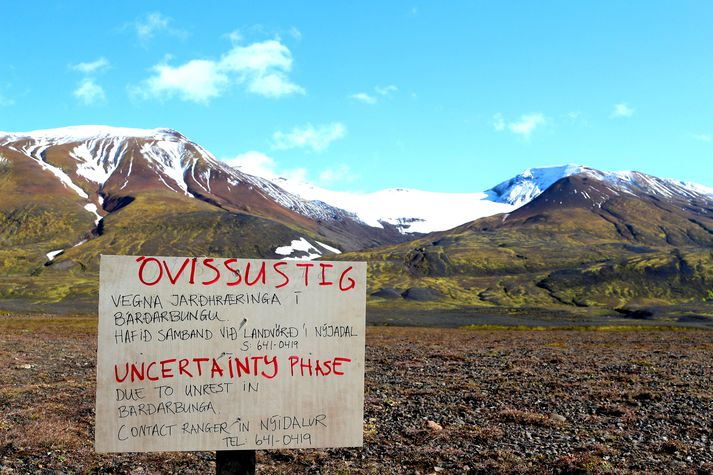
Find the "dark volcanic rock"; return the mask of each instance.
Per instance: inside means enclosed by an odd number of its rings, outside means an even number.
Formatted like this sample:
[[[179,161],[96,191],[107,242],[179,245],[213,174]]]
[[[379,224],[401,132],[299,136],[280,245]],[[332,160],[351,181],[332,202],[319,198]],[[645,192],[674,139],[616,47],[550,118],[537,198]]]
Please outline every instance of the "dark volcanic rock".
[[[392,299],[401,298],[401,294],[396,290],[392,288],[383,288],[371,294],[372,296],[377,297],[388,299]]]
[[[408,300],[423,301],[432,301],[439,300],[443,298],[443,294],[433,289],[416,287],[417,288],[410,288],[401,294],[402,297]]]
[[[405,257],[405,264],[411,274],[415,276],[446,276],[452,274],[452,263],[443,248],[435,247],[424,247],[411,250]]]
[[[653,311],[645,309],[619,308],[615,311],[627,317],[635,319],[648,319],[654,315]]]

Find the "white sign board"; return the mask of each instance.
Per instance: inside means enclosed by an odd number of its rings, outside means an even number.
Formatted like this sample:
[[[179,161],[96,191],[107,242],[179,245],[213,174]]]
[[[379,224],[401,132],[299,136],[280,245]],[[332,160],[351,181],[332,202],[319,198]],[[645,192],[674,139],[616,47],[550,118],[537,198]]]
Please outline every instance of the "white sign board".
[[[97,452],[130,452],[304,448],[362,446],[366,268],[363,262],[320,262],[181,257],[101,256],[100,275],[95,445]]]

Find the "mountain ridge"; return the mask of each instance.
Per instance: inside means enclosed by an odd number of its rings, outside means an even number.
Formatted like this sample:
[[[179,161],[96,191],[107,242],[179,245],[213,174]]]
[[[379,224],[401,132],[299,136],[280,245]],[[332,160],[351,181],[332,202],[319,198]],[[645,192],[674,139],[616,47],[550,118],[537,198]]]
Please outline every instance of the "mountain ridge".
[[[398,188],[376,192],[352,210],[353,196],[342,192],[340,204],[314,198],[340,195],[311,185],[308,198],[292,191],[288,180],[270,180],[235,170],[178,132],[168,129],[138,129],[84,126],[0,136],[0,302],[4,306],[62,305],[81,302],[91,308],[96,299],[98,256],[102,253],[153,255],[201,255],[304,259],[324,257],[369,260],[370,306],[388,308],[396,304],[411,308],[495,307],[627,308],[638,305],[709,304],[709,282],[713,280],[713,190],[705,186],[634,172],[606,172],[579,165],[532,168],[481,193],[445,194]],[[450,222],[458,225],[427,234],[418,233]],[[359,215],[364,206],[373,208],[371,216]],[[463,221],[470,212],[479,219]]]
[[[28,132],[0,132],[0,146],[9,142],[35,141],[35,145],[25,144],[23,152],[38,156],[50,145],[80,144],[69,153],[74,159],[81,162],[77,170],[78,175],[103,187],[115,171],[116,163],[97,163],[91,154],[97,142],[104,141],[105,153],[114,149],[113,160],[121,155],[120,144],[128,139],[141,139],[161,142],[161,146],[154,147],[144,144],[142,151],[156,163],[166,165],[159,155],[166,155],[174,159],[170,166],[163,166],[164,185],[170,189],[190,195],[183,176],[186,172],[175,159],[180,150],[165,150],[168,144],[189,143],[202,158],[230,175],[234,169],[239,175],[231,177],[236,182],[243,180],[260,189],[273,200],[302,215],[313,219],[324,220],[337,215],[360,222],[374,228],[392,227],[404,234],[419,234],[445,230],[479,218],[512,211],[534,199],[560,178],[581,173],[603,178],[612,183],[635,183],[635,176],[652,178],[661,188],[674,187],[713,196],[713,188],[679,180],[658,178],[635,171],[608,172],[581,165],[573,164],[529,168],[517,175],[482,192],[468,193],[442,193],[399,187],[380,190],[370,193],[360,193],[333,191],[305,182],[290,180],[275,174],[250,174],[217,159],[205,149],[179,132],[168,128],[145,129],[105,126],[71,126],[57,129],[46,129]],[[190,169],[190,178],[194,183],[193,192],[210,191],[210,174],[196,177],[195,162]],[[70,177],[35,157],[38,162],[81,196],[87,192],[74,185]]]
[[[413,311],[473,308],[526,308],[559,309],[593,316],[607,310],[634,315],[654,315],[673,311],[671,318],[713,318],[713,295],[710,284],[713,280],[713,198],[708,194],[681,187],[677,183],[635,172],[619,176],[614,183],[601,173],[579,173],[561,178],[532,200],[510,213],[481,218],[446,231],[432,233],[407,243],[342,255],[340,259],[367,260],[369,264],[370,306],[387,312],[406,309]]]
[[[468,193],[433,192],[408,188],[389,188],[369,193],[339,192],[326,189],[309,183],[292,180],[270,173],[260,175],[278,184],[283,188],[305,199],[325,201],[351,212],[362,221],[372,226],[378,226],[387,223],[397,227],[404,234],[412,233],[419,234],[448,230],[467,222],[501,213],[509,213],[531,201],[559,179],[581,173],[605,179],[615,184],[636,183],[638,178],[656,184],[661,189],[671,187],[688,192],[713,196],[713,189],[699,184],[672,179],[654,177],[641,172],[631,171],[608,172],[581,165],[569,164],[555,166],[533,167],[482,192]]]
[[[204,148],[172,129],[136,129],[101,126],[77,126],[40,131],[0,134],[0,154],[30,159],[44,171],[53,174],[67,190],[76,194],[82,202],[83,208],[94,216],[97,223],[112,209],[115,202],[123,202],[134,193],[163,189],[203,201],[232,212],[244,212],[309,228],[324,235],[322,239],[335,248],[352,249],[402,240],[395,231],[387,229],[372,229],[362,223],[351,214],[328,204],[304,200],[283,190],[266,180],[236,171],[217,159]]]

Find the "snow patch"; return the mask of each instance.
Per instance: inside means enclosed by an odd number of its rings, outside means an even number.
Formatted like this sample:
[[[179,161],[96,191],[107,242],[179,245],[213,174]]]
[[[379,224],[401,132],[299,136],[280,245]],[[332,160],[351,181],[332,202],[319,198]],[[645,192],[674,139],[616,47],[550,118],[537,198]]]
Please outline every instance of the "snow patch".
[[[306,256],[292,257],[284,257],[285,260],[312,260],[322,256],[321,252],[317,249],[302,236],[299,240],[292,240],[290,245],[276,248],[275,253],[282,256],[289,256],[297,251],[308,253]]]
[[[43,153],[51,145],[43,143],[23,147],[21,150],[24,154],[41,166],[43,170],[49,171],[57,177],[64,186],[76,192],[81,197],[85,199],[89,198],[88,194],[74,183],[68,175],[63,170],[48,163],[44,160]]]
[[[100,220],[102,219],[102,217],[98,212],[97,205],[93,203],[89,203],[84,206],[84,209],[91,213],[95,215],[96,219],[95,220],[95,225],[98,225]]]
[[[209,192],[212,192],[210,183],[211,175],[211,170],[207,168],[203,174],[203,177],[205,181]]]
[[[663,179],[675,186],[678,186],[696,194],[705,195],[709,197],[713,198],[713,188],[702,185],[696,183],[671,179]]]
[[[11,141],[27,138],[38,140],[66,143],[79,142],[89,139],[102,137],[106,138],[121,137],[125,138],[129,137],[134,138],[161,138],[177,133],[169,129],[146,129],[119,127],[96,125],[84,125],[82,126],[73,126],[24,132],[0,132],[0,136],[6,136],[11,137]]]
[[[133,157],[132,157],[129,164],[129,169],[126,175],[125,180],[125,181],[121,187],[120,190],[122,190],[128,185],[128,181],[132,171],[133,163]]]
[[[46,255],[49,261],[53,261],[55,259],[54,258],[63,253],[64,249],[60,249],[58,250],[51,251],[47,253],[46,254]]]
[[[173,191],[177,191],[166,183],[160,175],[164,175],[174,181],[178,187],[183,191],[186,196],[195,197],[188,190],[184,177],[188,164],[182,164],[186,153],[185,144],[177,141],[162,140],[157,142],[147,143],[142,146],[140,150],[142,154],[149,162],[153,164],[162,182]]]
[[[338,249],[330,246],[319,241],[315,241],[318,245],[331,252],[335,254],[341,254],[341,251]]]
[[[385,223],[393,225],[402,233],[425,233],[449,229],[481,217],[512,211],[516,208],[509,204],[495,202],[491,201],[486,193],[443,193],[401,188],[388,189],[370,193],[345,192],[328,190],[306,182],[294,181],[281,177],[272,177],[272,186],[278,190],[283,189],[315,206],[320,205],[327,211],[327,206],[346,211],[355,218],[372,227],[383,228]],[[267,176],[263,181],[271,179]]]
[[[72,158],[79,162],[77,166],[77,174],[85,178],[90,181],[103,185],[117,168],[120,160],[126,150],[127,144],[118,139],[100,141],[92,140],[82,143],[74,148],[69,154]]]

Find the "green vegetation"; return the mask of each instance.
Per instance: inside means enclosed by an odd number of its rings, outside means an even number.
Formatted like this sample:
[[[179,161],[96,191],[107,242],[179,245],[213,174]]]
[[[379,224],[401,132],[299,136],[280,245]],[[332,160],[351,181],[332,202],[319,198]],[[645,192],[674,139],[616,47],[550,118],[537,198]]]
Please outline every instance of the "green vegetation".
[[[538,326],[516,325],[502,325],[477,324],[460,327],[464,330],[475,331],[583,331],[606,332],[639,332],[643,331],[650,332],[654,332],[663,331],[667,332],[674,331],[703,331],[697,328],[656,325],[580,325],[558,326]]]
[[[131,255],[167,255],[274,258],[274,248],[286,244],[300,235],[323,241],[312,232],[260,217],[227,211],[204,202],[166,191],[142,193],[130,204],[105,217],[100,235],[90,233],[93,226],[91,215],[71,200],[55,202],[56,208],[34,203],[16,209],[0,212],[0,304],[0,308],[69,311],[76,309],[91,313],[95,309],[98,290],[99,255],[104,254]],[[46,252],[64,249],[52,262],[48,262]],[[85,239],[83,244],[73,247]]]
[[[51,335],[64,337],[80,335],[96,336],[97,327],[97,317],[77,316],[0,316],[0,330],[3,334],[46,335]]]
[[[603,211],[575,207],[535,212],[524,209],[508,216],[500,215],[482,219],[447,232],[436,233],[412,242],[384,248],[343,255],[339,259],[367,260],[369,304],[378,309],[400,308],[424,310],[476,307],[566,309],[572,312],[620,309],[633,312],[643,309],[676,309],[692,315],[710,315],[713,311],[713,232],[713,220],[674,212],[638,199],[616,199]],[[411,288],[432,289],[439,297],[416,302],[398,296]]]
[[[601,205],[565,200],[585,184],[573,178],[546,192],[557,193],[557,207],[540,198],[508,215],[496,215],[406,243],[345,254],[338,259],[368,261],[368,304],[379,312],[478,309],[535,309],[579,315],[596,315],[617,310],[637,319],[647,317],[655,310],[659,319],[671,314],[658,309],[674,309],[678,315],[693,319],[713,316],[713,220],[709,216],[709,205],[678,200],[669,202],[646,196],[616,195]],[[92,311],[96,304],[100,254],[201,256],[275,258],[274,249],[300,236],[328,242],[316,226],[276,212],[267,217],[268,201],[243,206],[201,201],[167,189],[137,186],[130,196],[112,195],[108,202],[112,210],[96,228],[92,215],[82,208],[87,202],[68,192],[50,173],[37,173],[37,166],[8,149],[0,167],[0,181],[4,194],[0,209],[0,307],[9,309]],[[57,148],[45,157],[58,167],[73,168],[66,149]],[[90,196],[96,192],[89,181],[80,182]],[[49,263],[47,252],[64,250]],[[109,184],[110,189],[118,194],[122,183]]]

